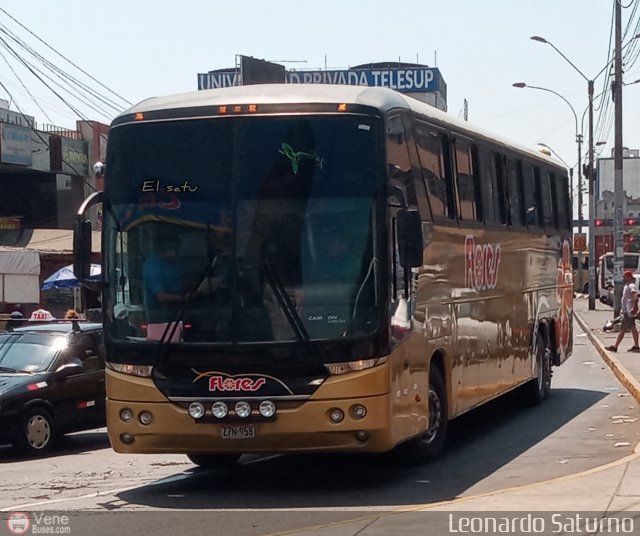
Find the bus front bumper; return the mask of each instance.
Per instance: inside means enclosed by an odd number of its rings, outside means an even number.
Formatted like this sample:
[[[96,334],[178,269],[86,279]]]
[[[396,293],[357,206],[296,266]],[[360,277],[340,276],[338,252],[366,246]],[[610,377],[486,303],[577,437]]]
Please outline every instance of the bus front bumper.
[[[189,415],[187,409],[170,402],[135,402],[107,400],[107,422],[111,444],[116,452],[125,453],[268,453],[313,451],[320,452],[386,452],[395,446],[391,431],[389,394],[369,397],[333,400],[309,400],[295,407],[280,408],[273,419],[217,420],[211,417],[197,421]],[[234,427],[236,431],[245,431],[246,439],[223,438],[230,431],[224,427]],[[337,424],[328,417],[336,408],[344,413],[344,419]],[[359,419],[353,415],[353,407],[359,404],[366,408],[366,416]],[[140,423],[140,415],[144,412],[151,413],[151,423],[145,424]],[[128,423],[123,420],[122,411],[129,409],[133,417]]]

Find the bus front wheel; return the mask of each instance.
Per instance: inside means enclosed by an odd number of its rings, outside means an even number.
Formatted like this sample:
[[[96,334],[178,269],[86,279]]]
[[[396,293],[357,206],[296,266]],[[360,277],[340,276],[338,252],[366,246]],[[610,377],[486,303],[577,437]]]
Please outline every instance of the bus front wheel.
[[[239,459],[241,455],[239,454],[216,454],[196,453],[186,454],[190,461],[202,469],[221,469],[235,464]]]
[[[409,441],[406,445],[406,453],[410,461],[416,463],[425,463],[434,459],[442,452],[446,440],[448,425],[448,410],[446,389],[444,379],[440,368],[431,364],[429,374],[429,390],[428,394],[429,414],[428,430],[423,434]]]

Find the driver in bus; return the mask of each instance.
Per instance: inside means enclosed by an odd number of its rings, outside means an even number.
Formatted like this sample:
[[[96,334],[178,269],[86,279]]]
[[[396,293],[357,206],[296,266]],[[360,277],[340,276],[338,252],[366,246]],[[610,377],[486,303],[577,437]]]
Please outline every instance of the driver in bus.
[[[158,236],[154,245],[155,252],[145,262],[143,268],[145,305],[149,308],[150,321],[165,321],[170,311],[170,306],[181,302],[185,296],[184,280],[185,274],[179,259],[180,237],[176,234],[171,233],[164,235]]]

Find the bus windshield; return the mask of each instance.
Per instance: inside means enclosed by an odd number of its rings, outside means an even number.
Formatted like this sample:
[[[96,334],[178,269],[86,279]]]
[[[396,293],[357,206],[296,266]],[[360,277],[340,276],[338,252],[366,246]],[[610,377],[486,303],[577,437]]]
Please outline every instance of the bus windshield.
[[[131,340],[176,340],[217,343],[232,343],[343,338],[372,333],[377,327],[381,312],[378,287],[378,240],[376,223],[383,217],[383,163],[380,159],[380,121],[371,116],[310,116],[234,117],[124,124],[110,132],[104,225],[106,245],[105,298],[109,314],[104,327],[116,338]]]

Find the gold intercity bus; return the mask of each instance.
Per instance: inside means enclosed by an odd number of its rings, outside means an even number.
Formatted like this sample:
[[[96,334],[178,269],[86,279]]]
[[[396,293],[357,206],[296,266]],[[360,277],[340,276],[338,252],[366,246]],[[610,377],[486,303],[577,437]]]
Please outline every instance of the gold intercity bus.
[[[518,387],[536,404],[549,394],[552,366],[561,364],[572,352],[571,208],[566,170],[549,157],[485,133],[426,104],[385,88],[318,85],[253,85],[147,99],[113,120],[109,136],[104,191],[88,198],[79,211],[76,227],[76,275],[89,275],[90,206],[102,201],[103,311],[107,356],[107,427],[114,450],[125,453],[186,453],[194,463],[208,467],[232,462],[245,452],[385,452],[400,446],[413,461],[431,459],[443,449],[449,420]]]

